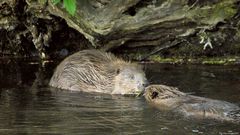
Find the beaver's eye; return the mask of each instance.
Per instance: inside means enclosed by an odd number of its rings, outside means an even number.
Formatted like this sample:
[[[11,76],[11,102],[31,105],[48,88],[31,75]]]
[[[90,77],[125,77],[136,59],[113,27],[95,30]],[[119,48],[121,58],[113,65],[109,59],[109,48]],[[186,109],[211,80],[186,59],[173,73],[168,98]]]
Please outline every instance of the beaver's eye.
[[[152,92],[151,97],[152,99],[156,99],[154,98],[158,97],[158,92],[154,92],[156,91]]]
[[[119,74],[120,73],[120,69],[117,69],[116,73]]]
[[[130,79],[133,80],[135,79],[134,75],[130,75]]]

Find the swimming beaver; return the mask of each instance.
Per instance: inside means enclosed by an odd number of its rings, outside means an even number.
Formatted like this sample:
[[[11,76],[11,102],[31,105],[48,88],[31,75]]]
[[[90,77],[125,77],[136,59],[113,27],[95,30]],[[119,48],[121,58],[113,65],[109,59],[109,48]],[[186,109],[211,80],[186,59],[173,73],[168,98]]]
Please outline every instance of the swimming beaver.
[[[143,71],[140,65],[133,63],[127,62],[114,56],[113,54],[104,52],[99,50],[84,50],[76,53],[68,57],[59,64],[54,73],[50,81],[49,85],[58,88],[76,91],[94,92],[98,92],[112,94],[139,94],[143,92],[147,84],[147,80]]]
[[[147,101],[149,102],[158,108],[162,110],[170,110],[178,112],[184,115],[185,116],[190,116],[196,118],[211,118],[219,120],[224,120],[236,122],[240,122],[240,107],[231,103],[225,101],[215,100],[207,98],[200,97],[187,94],[180,91],[176,88],[163,85],[149,85],[146,89],[145,94],[144,94]]]

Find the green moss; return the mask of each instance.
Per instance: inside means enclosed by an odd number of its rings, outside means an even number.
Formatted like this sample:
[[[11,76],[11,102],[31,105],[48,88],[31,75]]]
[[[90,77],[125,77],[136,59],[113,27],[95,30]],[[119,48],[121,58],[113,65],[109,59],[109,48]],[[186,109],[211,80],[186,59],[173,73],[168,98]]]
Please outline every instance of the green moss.
[[[197,21],[200,23],[206,24],[213,25],[217,24],[219,22],[223,22],[223,21],[232,17],[237,13],[237,7],[234,7],[234,0],[224,0],[224,1],[217,4],[211,6],[207,6],[195,8],[192,10],[188,12],[187,11],[187,16],[192,19]]]
[[[231,65],[238,64],[239,60],[240,62],[240,57],[235,57],[219,58],[220,57],[210,58],[205,57],[203,58],[204,57],[198,58],[186,58],[178,57],[164,58],[158,55],[154,55],[148,58],[150,59],[148,60],[161,63],[165,63],[180,64],[186,63],[187,64],[200,64],[217,65]]]
[[[202,64],[210,64],[213,65],[211,64],[218,65],[226,65],[235,64],[239,58],[230,57],[228,58],[207,58],[203,59]]]
[[[217,65],[222,65],[226,64],[226,61],[224,60],[203,60],[202,63],[203,64]]]
[[[158,55],[154,55],[149,58],[151,61],[162,63],[183,63],[183,59],[181,58],[173,58],[175,57],[171,58],[164,58]]]

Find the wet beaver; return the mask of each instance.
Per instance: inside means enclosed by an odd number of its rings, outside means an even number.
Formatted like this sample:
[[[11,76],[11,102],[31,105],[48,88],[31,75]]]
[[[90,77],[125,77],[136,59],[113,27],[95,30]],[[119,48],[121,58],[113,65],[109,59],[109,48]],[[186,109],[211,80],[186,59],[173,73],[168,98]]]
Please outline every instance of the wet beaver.
[[[225,101],[215,100],[207,98],[200,97],[187,94],[180,91],[176,88],[163,85],[149,85],[146,89],[145,94],[144,94],[147,101],[149,102],[153,105],[162,110],[171,110],[175,112],[175,111],[184,115],[185,116],[190,116],[196,118],[211,118],[219,120],[224,120],[236,122],[240,122],[240,107],[231,103]]]
[[[77,91],[94,92],[98,92],[112,94],[139,94],[143,92],[147,84],[147,80],[141,66],[135,63],[127,62],[114,56],[113,54],[104,52],[99,50],[83,50],[72,55],[68,57],[59,64],[54,73],[50,81],[49,85],[53,87],[70,90]]]

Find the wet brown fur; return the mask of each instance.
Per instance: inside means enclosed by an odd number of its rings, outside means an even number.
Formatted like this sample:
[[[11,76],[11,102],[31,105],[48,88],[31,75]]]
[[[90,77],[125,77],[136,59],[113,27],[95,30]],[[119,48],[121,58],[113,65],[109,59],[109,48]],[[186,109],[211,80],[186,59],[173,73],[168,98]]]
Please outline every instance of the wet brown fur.
[[[220,120],[225,120],[229,121],[238,122],[240,121],[240,107],[231,103],[224,101],[217,100],[201,97],[190,95],[182,92],[177,89],[177,88],[164,85],[151,85],[146,88],[145,95],[146,100],[151,104],[156,107],[162,110],[169,110],[183,114],[185,116],[190,116],[196,118],[208,118]]]
[[[127,68],[131,70],[135,71],[143,75],[143,81],[145,76],[145,75],[141,67],[137,64],[125,61],[116,57],[112,54],[97,50],[85,50],[76,53],[68,57],[60,63],[50,81],[49,85],[58,88],[71,90],[78,91],[95,92],[108,93],[112,94],[115,89],[116,85],[120,80],[125,78],[118,77],[119,72],[123,71]],[[116,94],[124,94],[124,92],[116,92]],[[125,88],[118,88],[122,90]],[[132,84],[132,87],[136,84]]]

